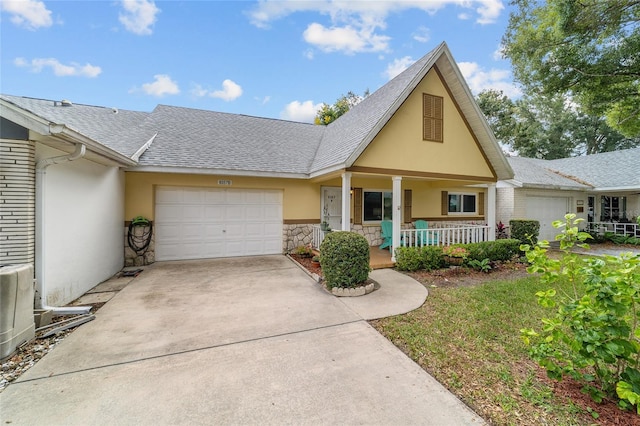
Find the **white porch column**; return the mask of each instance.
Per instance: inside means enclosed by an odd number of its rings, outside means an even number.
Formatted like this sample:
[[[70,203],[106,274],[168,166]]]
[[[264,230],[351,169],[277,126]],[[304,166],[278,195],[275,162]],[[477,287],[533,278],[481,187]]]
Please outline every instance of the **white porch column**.
[[[492,183],[488,185],[487,196],[487,207],[486,218],[489,228],[489,233],[488,237],[489,241],[494,241],[496,236],[496,183]]]
[[[402,216],[401,195],[401,185],[402,177],[398,176],[394,176],[392,179],[393,183],[392,190],[392,226],[392,240],[393,238],[392,247],[392,256],[391,258],[392,262],[396,262],[395,254],[396,248],[400,246],[400,236]]]
[[[341,227],[341,231],[350,231],[351,229],[350,225],[351,219],[350,211],[351,203],[351,180],[352,172],[344,172],[342,175],[342,196]]]

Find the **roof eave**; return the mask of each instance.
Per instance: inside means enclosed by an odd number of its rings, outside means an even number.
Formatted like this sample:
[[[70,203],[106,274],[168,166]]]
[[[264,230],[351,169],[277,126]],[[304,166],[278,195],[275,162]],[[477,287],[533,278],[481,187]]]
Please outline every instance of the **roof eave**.
[[[201,168],[195,167],[166,166],[137,165],[124,171],[136,172],[159,173],[182,174],[210,175],[251,177],[270,178],[303,179],[309,179],[310,175],[303,173],[280,172],[268,171],[242,170],[234,169]]]
[[[65,124],[61,123],[55,123],[3,99],[0,99],[0,106],[2,106],[2,116],[11,121],[19,125],[44,136],[50,136],[67,142],[76,144],[78,143],[83,144],[91,151],[117,163],[122,166],[131,166],[138,163],[134,160],[117,152],[86,136]]]

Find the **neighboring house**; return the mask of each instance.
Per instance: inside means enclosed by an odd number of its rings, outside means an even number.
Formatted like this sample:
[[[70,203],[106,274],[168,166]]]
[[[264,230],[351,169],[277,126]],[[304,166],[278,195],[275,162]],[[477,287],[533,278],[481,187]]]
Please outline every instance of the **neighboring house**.
[[[640,230],[635,221],[640,214],[640,148],[630,149],[591,155],[553,160],[545,160],[515,157],[507,158],[515,174],[513,179],[499,182],[497,190],[497,219],[507,225],[510,219],[534,219],[540,221],[541,228],[540,235],[542,239],[553,240],[558,231],[551,226],[552,221],[562,219],[566,213],[575,213],[586,221],[585,226],[602,232],[607,231],[640,236]]]
[[[18,249],[1,250],[0,263],[35,262],[38,281],[45,280],[44,303],[66,303],[115,272],[125,263],[283,253],[301,244],[318,243],[322,236],[319,223],[326,220],[333,229],[359,231],[375,246],[381,243],[380,224],[385,218],[393,222],[393,248],[412,241],[412,221],[425,219],[440,237],[439,243],[458,241],[473,233],[475,239],[492,239],[495,234],[496,181],[512,179],[512,171],[463,78],[447,46],[443,43],[331,124],[323,126],[159,105],[151,114],[4,95],[0,96],[3,117],[2,146],[32,152],[27,159],[17,159],[20,177],[14,186],[25,191],[24,199],[36,199],[35,208],[14,203],[15,214],[40,217],[39,228],[27,220],[17,228],[15,237],[45,242],[23,257],[4,254]],[[124,224],[139,214],[153,221],[154,237],[145,259],[136,259],[131,250],[122,248]],[[30,177],[50,157],[74,152],[64,163],[48,166],[43,195]]]

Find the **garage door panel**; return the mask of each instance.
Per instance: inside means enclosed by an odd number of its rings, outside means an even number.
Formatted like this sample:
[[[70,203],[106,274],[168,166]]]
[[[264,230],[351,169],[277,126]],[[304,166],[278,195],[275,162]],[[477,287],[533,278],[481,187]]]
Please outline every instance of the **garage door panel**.
[[[223,223],[225,216],[225,207],[218,205],[214,206],[206,206],[204,209],[204,218],[206,218],[207,222],[218,222]]]
[[[204,198],[204,202],[209,205],[216,205],[223,204],[225,201],[225,195],[224,191],[220,190],[207,190],[205,193]]]
[[[266,205],[264,208],[263,212],[265,220],[281,222],[282,214],[282,207],[280,206]]]
[[[163,188],[163,191],[157,191],[156,196],[156,203],[178,203],[183,201],[183,194],[182,190],[175,188]]]
[[[182,206],[178,205],[160,205],[156,207],[156,222],[161,222],[178,221],[181,219],[183,210]]]
[[[183,202],[190,204],[203,204],[204,200],[204,194],[202,190],[194,189],[186,189],[183,193]]]
[[[245,220],[246,216],[246,211],[245,213],[246,206],[238,205],[230,205],[225,207],[225,221],[229,222],[230,221],[241,221]]]
[[[156,194],[156,259],[161,260],[189,259],[281,253],[282,247],[282,192],[278,190],[246,190],[211,188],[177,188],[159,187]]]
[[[165,242],[175,241],[179,241],[181,234],[179,225],[171,224],[156,224],[155,229],[156,236],[156,240],[158,240],[160,235],[162,236],[162,241]],[[156,242],[156,247],[158,244]]]
[[[539,240],[543,240],[554,241],[558,230],[551,225],[553,221],[562,219],[567,212],[569,201],[567,197],[545,197],[529,196],[527,199],[527,218],[537,220],[540,222]]]

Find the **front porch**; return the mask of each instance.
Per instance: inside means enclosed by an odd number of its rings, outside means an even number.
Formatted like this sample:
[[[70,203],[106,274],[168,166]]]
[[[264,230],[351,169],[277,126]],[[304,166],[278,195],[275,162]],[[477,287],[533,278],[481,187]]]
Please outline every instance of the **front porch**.
[[[588,222],[586,228],[587,232],[592,232],[602,236],[608,233],[612,233],[618,235],[623,235],[629,237],[633,237],[640,238],[640,224],[629,222]]]

